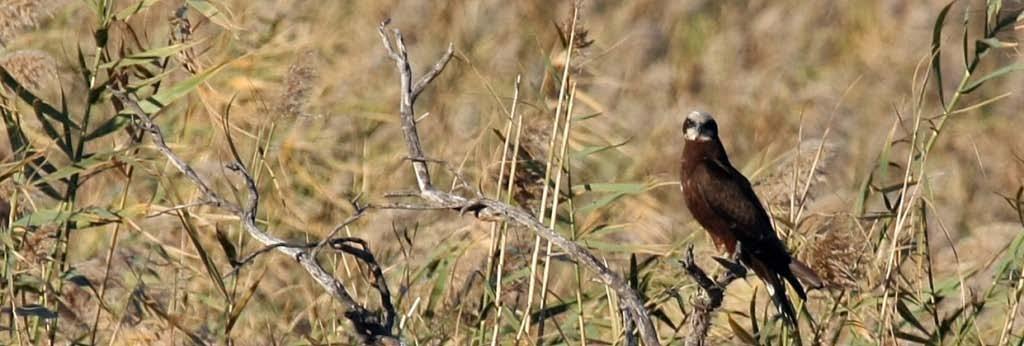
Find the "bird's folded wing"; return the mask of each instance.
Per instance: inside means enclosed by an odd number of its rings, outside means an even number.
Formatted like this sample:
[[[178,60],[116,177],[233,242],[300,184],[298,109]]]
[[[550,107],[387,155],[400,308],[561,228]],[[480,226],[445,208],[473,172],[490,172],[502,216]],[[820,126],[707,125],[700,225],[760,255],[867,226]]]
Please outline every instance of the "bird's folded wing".
[[[711,161],[694,171],[702,197],[716,215],[729,223],[738,240],[743,241],[758,241],[774,235],[769,218],[746,178],[740,173],[726,163]]]

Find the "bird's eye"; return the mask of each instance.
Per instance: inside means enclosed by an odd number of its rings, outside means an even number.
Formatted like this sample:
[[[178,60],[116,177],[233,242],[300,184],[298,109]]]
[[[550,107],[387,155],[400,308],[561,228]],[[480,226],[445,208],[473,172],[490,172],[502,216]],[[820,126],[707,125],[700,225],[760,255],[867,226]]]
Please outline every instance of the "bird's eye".
[[[687,129],[694,127],[694,123],[692,120],[688,119],[687,118],[684,122],[683,127],[684,131]]]

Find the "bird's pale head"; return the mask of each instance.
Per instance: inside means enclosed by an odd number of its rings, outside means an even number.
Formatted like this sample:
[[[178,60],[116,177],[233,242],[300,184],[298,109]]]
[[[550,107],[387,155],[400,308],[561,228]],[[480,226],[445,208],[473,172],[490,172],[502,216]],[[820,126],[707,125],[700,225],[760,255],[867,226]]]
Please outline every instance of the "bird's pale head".
[[[703,111],[693,111],[684,119],[683,130],[684,136],[687,141],[708,141],[717,138],[718,134],[718,128],[716,123],[711,114]]]

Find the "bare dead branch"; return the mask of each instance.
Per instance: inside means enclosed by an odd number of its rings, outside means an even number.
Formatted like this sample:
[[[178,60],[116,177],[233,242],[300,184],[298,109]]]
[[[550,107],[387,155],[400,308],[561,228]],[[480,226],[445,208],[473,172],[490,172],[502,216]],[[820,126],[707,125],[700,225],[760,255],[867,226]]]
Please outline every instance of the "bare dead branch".
[[[452,57],[454,51],[454,47],[452,43],[450,43],[446,52],[438,62],[417,81],[412,90],[412,99],[414,103],[419,95],[429,83],[433,81],[443,70]]]
[[[276,243],[274,244],[267,245],[255,251],[239,260],[232,261],[231,263],[233,267],[232,271],[222,276],[225,278],[236,275],[244,266],[250,263],[258,257],[279,247],[287,247],[304,248],[307,244]]]
[[[635,334],[636,328],[635,324],[633,320],[629,315],[627,310],[625,306],[620,306],[620,312],[622,316],[623,325],[624,341],[625,346],[634,346],[638,345],[638,341]]]
[[[259,191],[251,174],[242,162],[229,132],[227,134],[230,148],[235,161],[227,167],[240,175],[245,182],[249,195],[249,199],[244,207],[220,197],[194,170],[191,166],[169,148],[161,130],[145,112],[133,96],[118,88],[111,88],[114,97],[127,106],[141,122],[141,127],[150,134],[154,144],[161,153],[200,190],[203,199],[215,206],[230,211],[238,216],[244,229],[266,247],[249,256],[243,263],[273,249],[285,254],[299,262],[312,278],[343,306],[345,316],[351,321],[365,344],[402,344],[391,332],[396,313],[390,299],[390,292],[379,266],[376,262],[365,241],[349,238],[342,238],[327,242],[332,248],[352,255],[368,266],[371,270],[375,287],[381,295],[383,314],[372,311],[358,303],[347,291],[343,283],[322,267],[316,259],[315,252],[322,242],[295,245],[273,236],[260,229],[257,224],[257,214],[260,198]],[[353,247],[347,243],[358,243],[362,248]],[[362,216],[361,212],[352,217]]]
[[[351,216],[338,225],[333,228],[324,239],[315,246],[312,251],[312,256],[316,258],[316,255],[327,243],[331,241],[340,230],[345,228],[359,219],[363,216],[365,211],[367,208],[359,205],[357,201],[358,200],[358,196],[350,201],[356,212]]]
[[[421,157],[419,158],[409,157],[404,158],[410,161],[422,161],[422,162],[439,164],[455,177],[455,181],[467,190],[471,190],[479,197],[483,196],[483,192],[473,188],[461,172],[454,167],[447,161]],[[387,197],[401,196],[412,197],[417,197],[421,194],[417,191],[412,191],[403,195],[400,193],[388,193],[384,195]]]
[[[222,198],[206,184],[190,166],[170,149],[167,144],[161,130],[144,111],[139,103],[127,95],[124,91],[111,89],[115,97],[139,118],[142,123],[141,128],[152,135],[153,141],[159,151],[170,160],[172,164],[197,186],[205,199],[215,206],[221,207],[235,213],[241,212],[238,206]]]
[[[408,60],[406,47],[400,31],[394,30],[395,39],[396,51],[388,38],[386,31],[387,20],[379,25],[379,32],[389,56],[396,62],[396,68],[400,71],[401,99],[400,108],[402,129],[405,135],[409,153],[409,157],[418,158],[426,157],[423,152],[415,123],[413,107],[414,100],[418,93],[414,93],[412,82],[412,72]],[[429,171],[425,161],[412,160],[412,164],[417,177],[418,187],[421,192],[434,190],[430,183]],[[442,70],[451,58],[451,50],[434,66],[440,66]],[[440,74],[440,69],[435,75]],[[419,91],[422,92],[422,86]]]
[[[391,295],[381,268],[370,249],[366,241],[358,238],[339,238],[330,240],[330,246],[334,249],[351,255],[359,259],[368,266],[371,272],[373,280],[373,284],[379,293],[381,304],[384,310],[383,332],[390,334],[396,318],[396,311],[391,300]],[[349,245],[352,243],[358,244],[360,248]]]
[[[565,251],[570,258],[590,269],[600,281],[616,291],[622,301],[624,315],[637,326],[641,338],[647,346],[661,345],[644,304],[634,290],[617,274],[611,270],[586,249],[576,243],[565,238],[536,219],[528,211],[495,200],[484,198],[471,199],[435,189],[431,183],[428,167],[424,161],[411,160],[421,198],[431,205],[462,211],[473,211],[477,217],[485,220],[504,219],[518,223],[533,231]],[[417,158],[425,157],[415,123],[414,102],[419,93],[444,69],[451,57],[452,46],[440,59],[413,87],[411,83],[413,78],[405,44],[401,33],[397,30],[393,31],[393,40],[388,38],[387,20],[379,25],[379,33],[389,57],[394,61],[400,77],[401,95],[399,113],[405,140],[409,153],[408,157]]]
[[[389,203],[385,204],[372,204],[366,207],[372,209],[386,209],[409,210],[454,210],[459,211],[464,209],[462,208],[468,204],[463,203],[451,204],[425,204],[403,203]]]
[[[386,198],[391,198],[412,197],[419,197],[420,193],[419,191],[397,191],[395,192],[389,192],[384,194],[385,199]]]
[[[680,262],[688,274],[700,287],[701,291],[694,300],[694,312],[687,318],[690,331],[685,343],[688,346],[701,346],[706,345],[707,336],[711,326],[713,312],[721,307],[724,298],[725,288],[733,281],[745,276],[745,269],[741,265],[719,261],[727,270],[724,275],[717,280],[712,280],[694,260],[693,246],[689,245],[683,258]]]
[[[337,238],[327,238],[321,242],[299,243],[279,243],[266,246],[232,264],[236,267],[224,277],[234,275],[243,266],[262,254],[278,248],[285,247],[315,251],[327,244],[332,249],[351,255],[367,265],[371,272],[372,284],[377,290],[380,296],[385,315],[381,326],[379,326],[380,331],[374,331],[375,335],[386,332],[389,334],[396,317],[396,311],[391,300],[391,296],[382,269],[371,251],[367,242],[363,239],[351,237],[341,237]],[[362,213],[353,216],[343,224],[354,222]],[[376,318],[374,313],[368,316],[358,316],[362,320]],[[346,314],[359,314],[365,312],[346,312]],[[378,329],[378,327],[366,326],[364,328]],[[345,225],[339,225],[335,229],[342,229]],[[351,245],[356,243],[359,247]]]

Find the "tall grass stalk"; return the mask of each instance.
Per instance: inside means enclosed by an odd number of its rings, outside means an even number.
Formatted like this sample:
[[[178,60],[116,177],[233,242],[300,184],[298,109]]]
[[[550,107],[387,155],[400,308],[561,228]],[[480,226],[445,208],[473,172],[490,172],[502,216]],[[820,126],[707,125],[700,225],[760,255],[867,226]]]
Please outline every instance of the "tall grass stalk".
[[[566,126],[566,131],[563,137],[563,144],[560,162],[562,162],[562,168],[565,172],[567,183],[566,182],[567,215],[568,225],[572,241],[578,241],[578,236],[577,230],[574,200],[574,196],[571,163],[567,155],[567,146],[573,115],[573,100],[575,99],[577,83],[573,82],[572,85],[573,92],[571,93]],[[573,263],[573,269],[575,277],[575,294],[577,310],[577,318],[580,331],[580,340],[581,344],[586,344],[587,340],[586,327],[586,318],[584,310],[583,291],[583,281],[580,267],[578,263]],[[547,257],[550,258],[550,252]]]
[[[514,86],[514,92],[509,121],[508,130],[512,129],[512,123],[515,122],[515,134],[512,144],[513,148],[511,158],[511,163],[509,169],[508,180],[504,197],[506,203],[510,203],[512,198],[518,164],[518,155],[521,140],[523,116],[517,113],[518,107],[521,76],[517,75]],[[491,341],[492,346],[497,345],[499,332],[501,328],[503,306],[502,297],[503,271],[507,246],[507,240],[508,222],[501,222],[498,245],[499,256],[498,263],[496,267],[495,296],[496,311]],[[501,199],[502,176],[507,158],[509,136],[510,132],[506,131],[505,142],[502,159],[501,170],[498,181],[496,198]],[[493,250],[488,255],[493,254]]]
[[[560,147],[557,153],[553,159],[557,161],[556,171],[554,179],[553,196],[550,209],[549,223],[548,227],[552,229],[556,229],[558,219],[557,215],[561,192],[561,185],[564,168],[567,164],[567,149],[571,127],[574,102],[576,91],[576,82],[571,82],[571,90],[568,97],[567,106]],[[551,242],[547,242],[546,246],[540,294],[541,296],[538,309],[541,313],[538,322],[538,344],[543,336],[544,324],[546,317],[547,298],[552,246]],[[583,301],[577,301],[577,306],[582,306]],[[581,340],[586,340],[582,335],[586,334],[581,334]],[[552,146],[551,150],[556,149]]]
[[[551,173],[553,157],[555,153],[555,143],[559,128],[568,87],[568,83],[571,73],[572,59],[579,8],[574,4],[572,19],[569,28],[569,38],[566,46],[565,61],[559,86],[558,102],[553,117],[552,127],[547,148],[547,158],[545,168],[545,175],[542,182],[543,186],[542,195],[538,210],[536,214],[540,222],[545,222],[545,216],[550,183],[552,178]],[[531,258],[527,300],[524,317],[515,338],[518,342],[531,323],[531,317],[537,277],[537,267],[542,237],[538,235],[535,240]],[[558,199],[557,190],[554,198]]]

